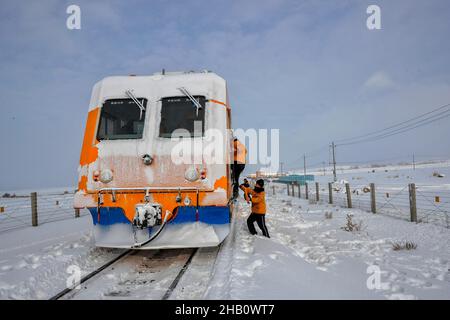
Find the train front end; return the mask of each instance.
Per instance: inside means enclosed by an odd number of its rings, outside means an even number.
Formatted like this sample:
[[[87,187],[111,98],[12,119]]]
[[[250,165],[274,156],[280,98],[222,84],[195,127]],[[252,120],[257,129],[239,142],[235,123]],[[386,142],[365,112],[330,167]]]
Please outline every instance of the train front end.
[[[92,216],[96,245],[106,247],[150,249],[216,246],[222,242],[229,232],[231,216],[230,200],[231,194],[231,173],[228,165],[232,154],[232,140],[229,134],[231,117],[225,80],[211,72],[189,73],[163,73],[150,76],[130,76],[108,77],[97,83],[93,89],[80,158],[78,189],[74,202],[75,208],[87,208]]]

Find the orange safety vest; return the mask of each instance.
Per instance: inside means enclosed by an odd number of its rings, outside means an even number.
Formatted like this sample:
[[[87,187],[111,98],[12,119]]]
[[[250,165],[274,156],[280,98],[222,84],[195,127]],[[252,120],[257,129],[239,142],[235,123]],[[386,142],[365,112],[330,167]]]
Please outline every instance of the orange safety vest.
[[[247,151],[244,144],[243,144],[238,140],[234,140],[234,161],[238,163],[245,164],[246,162],[246,155]]]

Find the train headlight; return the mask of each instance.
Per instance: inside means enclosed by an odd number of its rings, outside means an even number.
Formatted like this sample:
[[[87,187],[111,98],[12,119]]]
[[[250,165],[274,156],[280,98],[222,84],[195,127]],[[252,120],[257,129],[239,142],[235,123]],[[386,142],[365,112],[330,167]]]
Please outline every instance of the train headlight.
[[[187,195],[184,200],[184,204],[185,206],[189,206],[191,204],[191,200]]]
[[[185,173],[185,177],[187,181],[193,182],[199,179],[200,175],[197,169],[193,166],[189,168],[188,168]]]
[[[108,183],[112,181],[113,179],[113,174],[111,170],[109,169],[104,169],[106,170],[101,170],[100,177],[100,181],[104,183]]]

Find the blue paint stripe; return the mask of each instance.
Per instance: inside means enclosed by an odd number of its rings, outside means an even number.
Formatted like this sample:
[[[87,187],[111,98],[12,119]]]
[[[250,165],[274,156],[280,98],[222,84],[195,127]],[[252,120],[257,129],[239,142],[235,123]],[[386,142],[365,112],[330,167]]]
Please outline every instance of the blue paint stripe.
[[[94,225],[110,225],[120,223],[130,224],[130,221],[126,217],[122,208],[110,207],[100,207],[100,221],[98,221],[98,213],[97,208],[89,208],[90,213],[91,213]],[[198,210],[199,221],[209,224],[225,224],[230,223],[230,210],[228,206],[201,206]],[[178,211],[175,218],[168,223],[172,224],[185,223],[197,221],[196,216],[196,207],[188,206],[181,206],[176,210]]]
[[[110,225],[118,223],[121,223],[130,224],[130,222],[126,217],[122,208],[112,207],[101,207],[100,210],[100,221],[98,221],[98,213],[97,208],[88,208],[92,216],[93,221],[94,225],[100,224],[101,225]]]
[[[208,206],[206,207],[199,207],[199,220],[205,223],[210,224],[225,224],[230,223],[230,210],[228,206]]]
[[[225,206],[201,206],[198,210],[199,221],[209,224],[225,224],[230,222],[230,214],[229,207]],[[175,224],[177,223],[196,222],[196,207],[186,206],[182,207],[178,207],[178,211],[175,218],[170,222]]]

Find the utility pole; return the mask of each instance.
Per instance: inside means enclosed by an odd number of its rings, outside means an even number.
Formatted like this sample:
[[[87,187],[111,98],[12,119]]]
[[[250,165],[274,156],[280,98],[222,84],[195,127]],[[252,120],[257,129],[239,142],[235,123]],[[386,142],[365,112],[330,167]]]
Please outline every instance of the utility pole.
[[[325,161],[321,164],[323,164],[323,176],[327,175],[326,174],[326,169],[325,168],[326,162]]]
[[[306,182],[306,155],[305,153],[303,158],[304,160],[304,178]]]
[[[336,166],[335,149],[335,144],[336,143],[332,142],[332,149],[333,165],[333,172],[334,182],[338,181],[337,180],[336,173]]]
[[[414,152],[412,156],[413,162],[413,169],[415,172],[415,157]]]

